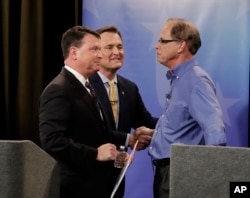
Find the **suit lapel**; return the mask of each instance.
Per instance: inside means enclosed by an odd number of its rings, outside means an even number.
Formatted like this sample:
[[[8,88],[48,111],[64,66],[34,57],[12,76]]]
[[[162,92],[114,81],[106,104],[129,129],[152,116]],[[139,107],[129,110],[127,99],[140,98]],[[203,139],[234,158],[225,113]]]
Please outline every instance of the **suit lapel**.
[[[118,81],[118,85],[119,101],[119,125],[123,126],[122,120],[126,119],[127,118],[123,118],[125,113],[126,112],[127,112],[126,106],[127,106],[126,104],[128,103],[126,99],[127,97],[126,98],[127,92],[126,87],[123,80],[122,79],[118,74],[117,77]]]
[[[99,75],[97,73],[92,76],[91,75],[90,81],[95,90],[98,100],[100,101],[101,107],[105,112],[105,113],[108,117],[109,118],[113,118],[113,115],[110,103],[106,89]],[[108,119],[109,123],[112,127],[114,129],[116,128],[115,125],[114,119]]]
[[[88,109],[89,107],[90,112],[96,112],[96,113],[101,120],[101,118],[100,114],[94,102],[94,101],[86,89],[79,81],[74,75],[64,68],[62,68],[61,73],[63,75],[70,81],[73,87],[75,87],[76,90],[80,97],[82,97],[82,103],[83,101],[86,105]]]

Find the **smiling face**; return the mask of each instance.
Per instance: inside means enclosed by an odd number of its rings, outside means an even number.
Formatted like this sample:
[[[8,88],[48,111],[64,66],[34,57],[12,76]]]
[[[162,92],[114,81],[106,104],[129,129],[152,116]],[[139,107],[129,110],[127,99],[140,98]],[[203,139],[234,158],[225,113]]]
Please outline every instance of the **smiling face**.
[[[120,37],[117,33],[109,32],[105,32],[100,35],[101,37],[101,49],[102,55],[100,71],[103,73],[114,73],[119,69],[122,67],[124,60],[124,52],[122,39]]]

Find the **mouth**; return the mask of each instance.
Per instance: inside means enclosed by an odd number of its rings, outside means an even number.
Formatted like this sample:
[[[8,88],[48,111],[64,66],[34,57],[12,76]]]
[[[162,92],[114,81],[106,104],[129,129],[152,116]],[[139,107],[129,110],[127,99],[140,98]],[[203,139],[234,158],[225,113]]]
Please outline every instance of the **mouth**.
[[[110,59],[110,61],[121,61],[121,59],[119,58],[112,58],[114,59]]]
[[[97,66],[100,66],[101,65],[100,61],[97,61],[93,63]]]

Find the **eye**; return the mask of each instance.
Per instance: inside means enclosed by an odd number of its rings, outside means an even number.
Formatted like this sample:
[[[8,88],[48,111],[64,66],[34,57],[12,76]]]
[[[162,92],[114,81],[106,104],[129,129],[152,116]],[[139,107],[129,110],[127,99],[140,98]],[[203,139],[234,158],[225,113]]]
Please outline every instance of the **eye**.
[[[117,46],[118,50],[123,50],[123,45],[119,45]]]
[[[93,47],[89,50],[96,52],[94,51],[97,51],[100,49],[98,47]]]
[[[112,50],[113,46],[111,45],[107,45],[109,46],[105,46],[104,49],[108,50]]]

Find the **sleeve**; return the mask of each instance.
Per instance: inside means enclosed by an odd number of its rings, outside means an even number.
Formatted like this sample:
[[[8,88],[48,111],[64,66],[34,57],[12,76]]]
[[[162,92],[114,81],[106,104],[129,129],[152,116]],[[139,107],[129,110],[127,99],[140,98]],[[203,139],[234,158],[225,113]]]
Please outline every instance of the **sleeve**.
[[[70,126],[72,125],[71,121],[72,119],[71,117],[73,113],[72,106],[72,102],[70,102],[70,94],[66,93],[59,85],[51,85],[44,91],[40,98],[39,117],[39,127],[41,146],[44,150],[57,160],[72,166],[83,168],[91,167],[95,162],[96,164],[97,149],[84,144],[81,144],[75,141],[68,135]]]
[[[198,122],[204,133],[205,141],[205,145],[226,145],[226,139],[225,128],[222,117],[222,111],[219,103],[216,97],[215,87],[213,83],[207,78],[202,78],[194,87],[192,91],[190,101],[190,112],[194,119]]]

